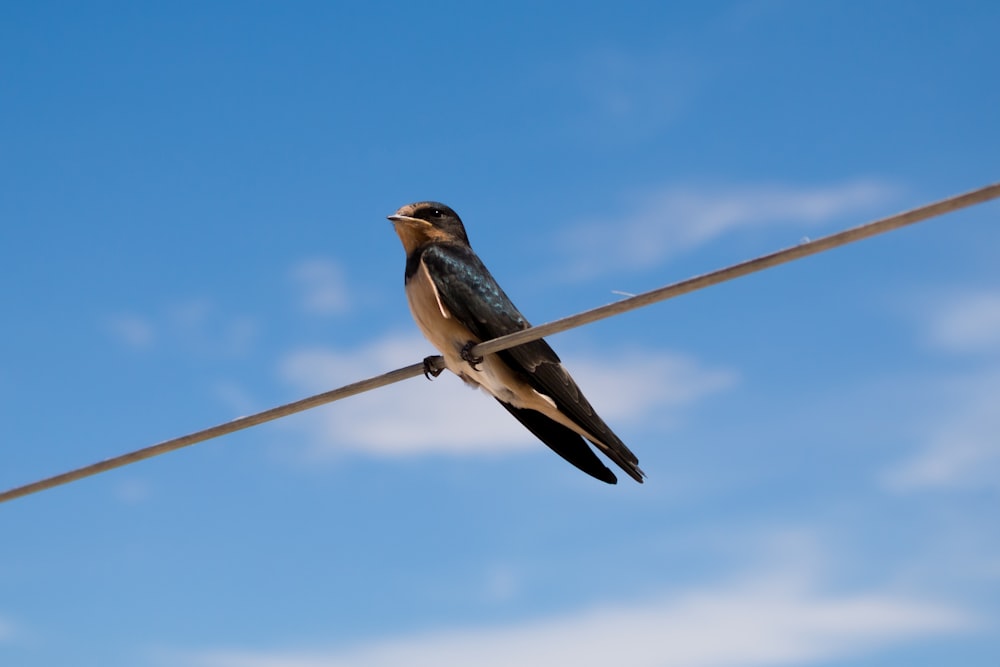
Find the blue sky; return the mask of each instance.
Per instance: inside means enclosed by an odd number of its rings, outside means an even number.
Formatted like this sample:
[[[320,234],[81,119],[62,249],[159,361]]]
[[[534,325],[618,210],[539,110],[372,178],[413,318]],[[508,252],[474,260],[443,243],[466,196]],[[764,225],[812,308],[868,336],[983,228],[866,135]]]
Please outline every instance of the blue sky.
[[[385,215],[414,200],[443,200],[463,215],[474,247],[525,314],[539,323],[998,180],[1000,144],[996,2],[772,2],[518,4],[474,7],[464,3],[6,3],[0,13],[0,258],[3,262],[0,486],[7,488],[417,361],[432,351],[410,319],[402,289],[403,251]],[[551,664],[713,667],[804,665],[993,667],[1000,661],[1000,293],[998,204],[992,203],[550,338],[597,409],[638,455],[648,483],[601,485],[556,458],[488,398],[446,375],[429,384],[421,378],[1,506],[0,663],[28,667],[57,665],[239,667]]]

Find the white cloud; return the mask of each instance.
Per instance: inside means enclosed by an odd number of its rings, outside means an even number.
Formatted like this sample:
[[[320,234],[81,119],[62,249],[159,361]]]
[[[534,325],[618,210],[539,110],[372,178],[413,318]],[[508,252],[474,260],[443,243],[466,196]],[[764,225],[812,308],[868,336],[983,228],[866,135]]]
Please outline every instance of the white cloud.
[[[679,59],[668,54],[656,53],[632,53],[605,47],[585,55],[572,71],[569,79],[577,84],[574,92],[581,97],[581,103],[574,106],[580,113],[580,130],[586,130],[588,140],[635,141],[654,134],[670,124],[686,110],[694,99],[701,80],[698,66],[689,59]]]
[[[114,338],[134,348],[150,348],[153,344],[178,343],[205,354],[232,357],[244,356],[250,352],[257,338],[259,327],[254,319],[244,316],[232,316],[222,313],[212,300],[205,298],[193,298],[170,304],[153,316],[145,317],[132,314],[121,314],[110,317],[105,322],[106,328]]]
[[[510,600],[516,597],[523,587],[522,578],[514,567],[504,564],[492,564],[486,573],[484,585],[484,598],[490,602],[502,602]]]
[[[312,432],[315,454],[330,455],[349,449],[385,456],[400,456],[433,453],[478,453],[535,447],[535,439],[486,394],[470,389],[447,371],[430,384],[421,377],[347,399],[343,402],[313,411],[298,421]],[[633,422],[652,416],[662,422],[664,409],[676,408],[733,385],[737,377],[728,371],[703,368],[697,361],[661,351],[635,350],[610,358],[603,354],[601,359],[563,359],[601,415],[613,425]],[[282,378],[302,392],[319,392],[410,364],[432,351],[426,342],[415,336],[397,336],[380,339],[358,350],[339,351],[323,348],[303,349],[287,355],[278,368]]]
[[[175,338],[205,354],[233,357],[245,356],[250,352],[256,341],[259,328],[257,322],[252,318],[245,316],[233,316],[225,313],[209,298],[193,298],[172,304],[166,311],[164,328],[172,333]]]
[[[242,650],[210,650],[185,657],[184,663],[205,667],[384,667],[397,665],[447,667],[487,667],[573,665],[577,667],[603,667],[612,663],[637,667],[741,667],[813,663],[864,655],[905,642],[972,631],[979,625],[972,615],[947,605],[885,593],[838,595],[820,593],[798,579],[774,575],[714,589],[696,590],[680,596],[665,596],[638,604],[599,607],[558,616],[500,626],[458,629],[408,637],[396,637],[339,650],[253,652]]]
[[[349,294],[345,284],[344,274],[340,265],[330,259],[309,259],[298,262],[291,270],[291,277],[300,290],[299,302],[302,309],[308,313],[322,315],[339,314],[345,312],[349,306]]]
[[[215,311],[215,306],[209,298],[192,298],[186,300],[173,303],[166,310],[166,321],[170,326],[178,331],[188,333],[192,335],[200,335]]]
[[[674,187],[642,196],[629,210],[614,218],[580,223],[569,230],[563,246],[575,254],[568,272],[575,277],[587,277],[598,269],[592,259],[599,254],[603,258],[599,269],[641,268],[655,265],[674,255],[686,252],[741,229],[777,227],[806,230],[846,215],[860,214],[888,201],[895,192],[894,188],[876,181],[859,181],[842,185],[819,187],[798,187],[778,185],[731,187]]]
[[[13,623],[8,620],[4,617],[0,615],[0,642],[9,642],[15,637],[15,631]]]
[[[262,408],[259,403],[253,396],[242,384],[227,380],[221,380],[213,384],[212,392],[219,401],[238,415],[247,415],[258,411]]]
[[[918,316],[925,328],[923,337],[936,347],[948,352],[983,357],[977,369],[963,376],[939,379],[933,384],[937,395],[933,412],[923,415],[922,441],[918,453],[884,472],[883,482],[895,491],[989,485],[1000,485],[1000,368],[991,354],[1000,351],[1000,292],[977,290],[953,290],[921,299],[922,312]]]
[[[695,359],[678,354],[648,350],[627,350],[613,356],[565,358],[564,362],[593,404],[600,407],[600,413],[607,419],[627,421],[640,419],[659,408],[675,408],[691,404],[709,395],[729,388],[736,384],[738,377],[735,371],[705,368]]]
[[[114,489],[115,496],[123,503],[127,505],[137,505],[149,499],[152,494],[152,488],[148,480],[131,477],[119,481],[115,484]]]
[[[928,328],[928,337],[931,343],[948,351],[968,353],[994,351],[1000,350],[1000,292],[982,291],[972,291],[952,294],[942,298],[942,302],[935,308],[929,319]]]
[[[329,456],[347,450],[364,451],[375,455],[400,456],[439,452],[458,453],[470,449],[485,451],[523,446],[531,442],[498,405],[466,387],[455,377],[445,372],[431,384],[420,377],[347,399],[342,402],[312,411],[299,420],[310,432],[314,455]],[[422,339],[411,337],[389,337],[357,350],[340,351],[324,348],[303,349],[287,355],[280,365],[280,376],[300,391],[319,392],[410,364],[432,351]]]
[[[106,324],[108,331],[118,340],[133,348],[145,348],[150,346],[154,340],[155,336],[153,325],[148,320],[132,314],[118,314],[107,319]]]
[[[896,491],[986,485],[1000,485],[1000,392],[1000,368],[994,368],[976,376],[952,383],[943,415],[934,419],[926,429],[927,437],[916,455],[896,465],[885,473],[884,480],[888,487]]]

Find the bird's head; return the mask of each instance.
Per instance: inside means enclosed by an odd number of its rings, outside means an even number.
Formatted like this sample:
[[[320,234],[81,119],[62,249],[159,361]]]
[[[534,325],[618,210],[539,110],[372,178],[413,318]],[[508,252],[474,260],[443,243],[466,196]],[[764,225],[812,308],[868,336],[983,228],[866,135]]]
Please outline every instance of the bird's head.
[[[434,242],[444,242],[470,244],[461,219],[451,208],[438,202],[425,201],[406,205],[397,210],[395,214],[388,216],[402,242],[407,254],[423,245]]]

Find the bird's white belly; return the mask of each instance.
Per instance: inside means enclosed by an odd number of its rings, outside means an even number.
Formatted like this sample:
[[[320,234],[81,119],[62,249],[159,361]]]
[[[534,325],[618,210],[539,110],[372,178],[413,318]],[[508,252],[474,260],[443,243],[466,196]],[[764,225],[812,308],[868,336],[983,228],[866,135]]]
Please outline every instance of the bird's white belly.
[[[423,334],[443,356],[446,368],[457,375],[468,384],[480,387],[493,396],[518,408],[530,408],[547,412],[556,407],[549,397],[539,393],[529,386],[495,355],[485,355],[483,361],[474,368],[461,357],[461,349],[471,341],[475,343],[482,341],[454,317],[439,299],[436,287],[422,264],[420,269],[413,275],[407,285],[406,292],[412,315]]]

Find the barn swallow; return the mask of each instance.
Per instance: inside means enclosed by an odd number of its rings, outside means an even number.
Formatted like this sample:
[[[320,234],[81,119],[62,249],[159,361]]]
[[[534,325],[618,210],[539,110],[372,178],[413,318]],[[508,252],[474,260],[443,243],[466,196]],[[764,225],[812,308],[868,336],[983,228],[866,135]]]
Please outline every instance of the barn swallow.
[[[644,477],[636,457],[597,414],[550,346],[541,339],[481,357],[473,356],[472,349],[477,343],[530,327],[471,247],[463,224],[456,212],[437,201],[408,204],[389,217],[406,251],[405,288],[412,315],[424,336],[442,353],[445,367],[470,385],[482,388],[552,450],[581,470],[611,485],[617,482],[616,476],[596,455],[584,439],[591,443],[639,483]],[[428,356],[424,366],[428,377],[441,373]]]

